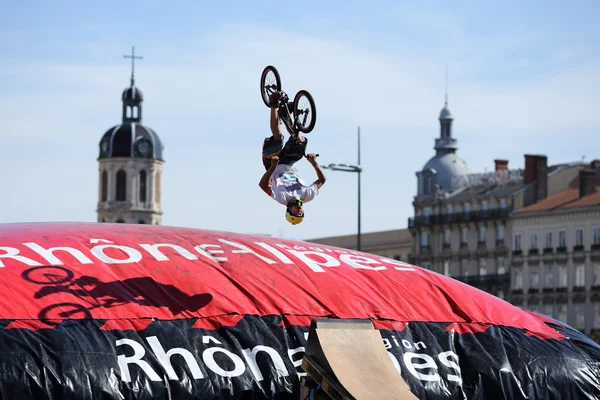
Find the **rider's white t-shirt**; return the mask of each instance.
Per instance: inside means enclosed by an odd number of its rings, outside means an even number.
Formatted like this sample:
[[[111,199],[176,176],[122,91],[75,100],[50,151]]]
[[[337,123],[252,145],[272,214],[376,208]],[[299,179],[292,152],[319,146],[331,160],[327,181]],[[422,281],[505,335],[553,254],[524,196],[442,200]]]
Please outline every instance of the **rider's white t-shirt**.
[[[270,179],[270,183],[272,192],[272,196],[275,200],[283,205],[287,205],[289,201],[296,197],[298,197],[307,203],[314,199],[319,192],[319,190],[316,184],[306,185],[298,175],[298,171],[294,166],[282,164],[278,164],[273,173]]]

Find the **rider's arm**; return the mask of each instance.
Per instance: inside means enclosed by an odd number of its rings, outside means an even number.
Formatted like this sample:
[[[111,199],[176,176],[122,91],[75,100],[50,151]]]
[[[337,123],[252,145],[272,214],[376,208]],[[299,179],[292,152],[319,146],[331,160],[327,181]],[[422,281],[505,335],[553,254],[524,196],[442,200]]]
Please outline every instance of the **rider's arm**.
[[[274,138],[281,139],[283,136],[280,130],[280,123],[279,119],[278,110],[276,107],[271,107],[270,116],[270,127],[272,134]]]
[[[322,170],[316,161],[316,159],[312,159],[314,160],[311,160],[311,164],[314,168],[317,174],[318,179],[313,183],[317,185],[317,188],[321,188],[326,181],[326,178]]]
[[[269,185],[269,180],[274,171],[278,164],[278,157],[272,157],[271,161],[271,165],[269,169],[263,174],[259,183],[259,187],[269,196],[272,197],[272,191]]]

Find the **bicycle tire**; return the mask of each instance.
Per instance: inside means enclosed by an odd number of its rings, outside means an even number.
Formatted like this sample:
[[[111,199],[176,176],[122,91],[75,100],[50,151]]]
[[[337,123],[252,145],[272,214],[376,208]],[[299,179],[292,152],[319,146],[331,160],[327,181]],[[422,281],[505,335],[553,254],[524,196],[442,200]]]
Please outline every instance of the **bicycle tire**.
[[[56,303],[48,306],[41,310],[38,315],[39,319],[43,321],[46,325],[55,326],[59,323],[54,321],[57,321],[73,319],[92,319],[92,314],[88,308],[80,304],[74,303]],[[50,312],[55,310],[62,310],[62,313],[66,312],[72,314],[68,316],[64,316],[58,315],[57,318],[53,318],[50,314]],[[82,318],[71,318],[72,315],[76,313],[82,313],[84,317]],[[64,310],[70,308],[71,310],[66,311]]]
[[[269,99],[268,93],[266,91],[265,84],[266,78],[269,72],[271,72],[274,74],[276,83],[276,91],[280,91],[282,86],[281,81],[280,75],[277,69],[273,66],[269,65],[263,71],[261,75],[260,84],[261,97],[265,105],[270,108]]]
[[[74,276],[73,272],[66,268],[59,266],[37,266],[28,269],[22,272],[21,276],[27,281],[38,284],[48,285],[52,285],[59,284],[72,280]],[[31,275],[35,272],[44,269],[51,269],[63,271],[66,276],[60,279],[56,280],[47,279],[47,280],[34,279]]]
[[[311,94],[307,90],[301,89],[303,90],[298,91],[294,99],[294,105],[293,110],[294,114],[295,124],[298,130],[304,133],[310,133],[314,129],[316,122],[317,115],[315,102]],[[299,119],[298,104],[302,97],[306,97],[309,103],[310,107],[310,111],[311,119],[309,125],[305,126],[299,123]]]

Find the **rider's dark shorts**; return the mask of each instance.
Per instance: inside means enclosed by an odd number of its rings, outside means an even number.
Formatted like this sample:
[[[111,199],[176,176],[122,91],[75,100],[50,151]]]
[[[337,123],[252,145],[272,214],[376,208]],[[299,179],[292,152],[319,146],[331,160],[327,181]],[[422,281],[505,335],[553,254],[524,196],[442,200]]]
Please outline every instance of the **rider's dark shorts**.
[[[282,164],[292,165],[304,157],[307,147],[308,139],[304,136],[304,142],[300,144],[296,143],[292,137],[290,137],[284,146],[282,138],[278,140],[271,137],[264,139],[262,151],[262,159],[265,169],[268,170],[270,166],[270,157],[275,156],[279,156],[280,160],[279,163]]]

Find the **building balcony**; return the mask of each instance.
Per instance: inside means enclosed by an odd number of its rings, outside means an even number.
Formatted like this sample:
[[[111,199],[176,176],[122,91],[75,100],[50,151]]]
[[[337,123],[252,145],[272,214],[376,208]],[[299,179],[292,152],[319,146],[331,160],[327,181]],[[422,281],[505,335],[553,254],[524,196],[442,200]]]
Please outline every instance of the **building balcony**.
[[[456,277],[456,279],[473,286],[483,285],[504,285],[509,284],[510,280],[510,274],[505,273],[503,274],[495,274],[477,275]]]
[[[591,245],[591,255],[592,259],[596,260],[600,259],[600,243],[596,243]]]
[[[452,254],[451,246],[450,243],[443,243],[441,251],[441,254],[444,256],[448,256]]]
[[[439,225],[446,224],[472,222],[505,219],[509,217],[511,210],[507,208],[498,208],[494,209],[490,209],[485,211],[476,211],[447,214],[442,214],[427,216],[420,216],[409,218],[408,224],[409,228],[417,228],[423,226]]]
[[[428,245],[426,246],[420,246],[420,249],[419,254],[423,256],[430,255],[431,255],[432,251],[431,247]]]

